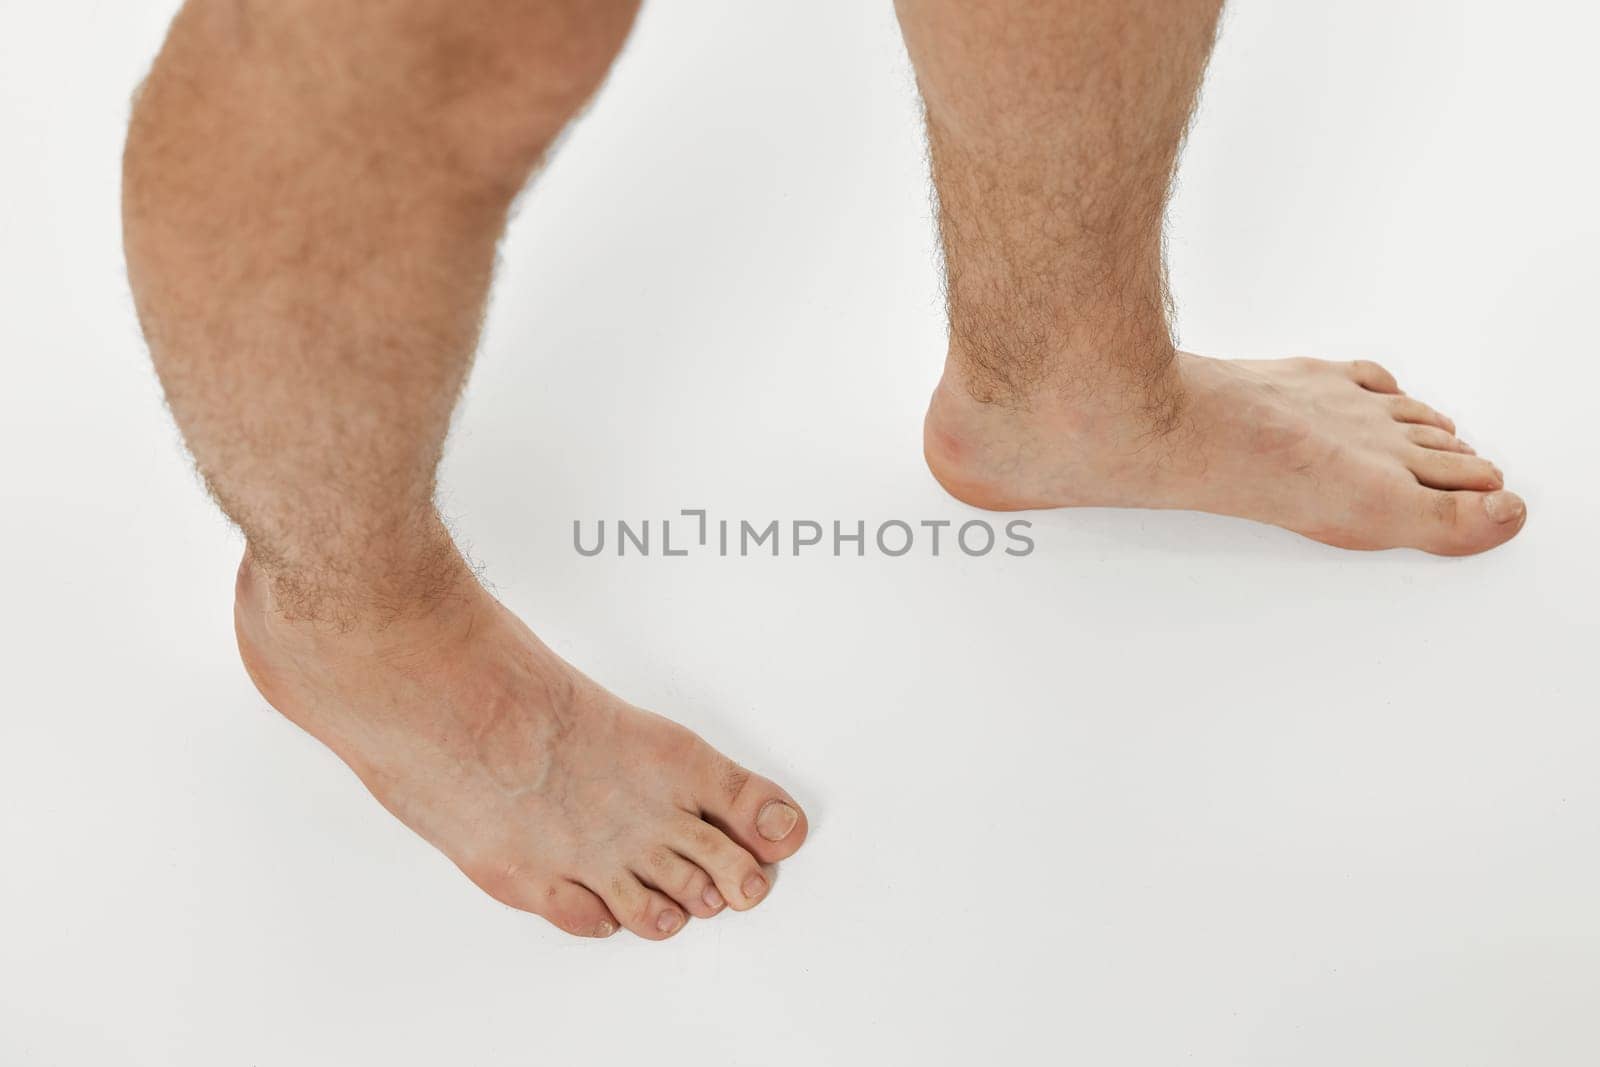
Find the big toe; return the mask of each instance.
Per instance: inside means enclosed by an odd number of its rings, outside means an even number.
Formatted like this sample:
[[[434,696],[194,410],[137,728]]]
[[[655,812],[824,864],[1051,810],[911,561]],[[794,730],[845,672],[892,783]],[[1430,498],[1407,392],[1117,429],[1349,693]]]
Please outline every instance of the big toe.
[[[1503,489],[1490,492],[1423,490],[1423,507],[1416,540],[1416,546],[1436,554],[1456,556],[1479,553],[1504,543],[1516,535],[1526,523],[1527,511],[1524,501],[1515,493]]]
[[[802,808],[787,792],[766,778],[753,774],[724,757],[716,756],[707,767],[698,799],[705,818],[720,828],[741,846],[764,863],[774,863],[792,856],[803,844],[808,833],[808,824]]]

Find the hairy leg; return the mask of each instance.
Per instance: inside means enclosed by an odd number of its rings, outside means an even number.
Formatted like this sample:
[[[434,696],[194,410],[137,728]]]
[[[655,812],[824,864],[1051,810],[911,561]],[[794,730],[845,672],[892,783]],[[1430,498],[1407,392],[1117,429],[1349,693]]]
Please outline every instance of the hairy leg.
[[[343,757],[381,802],[503,902],[541,914],[572,933],[605,936],[621,925],[651,939],[672,935],[692,916],[753,906],[767,889],[760,866],[792,855],[807,832],[797,805],[773,783],[746,773],[681,727],[622,702],[558,658],[476,583],[434,510],[434,469],[477,338],[497,246],[512,199],[567,121],[599,83],[632,24],[636,0],[410,0],[374,5],[335,0],[191,0],[178,17],[135,106],[125,160],[125,239],[138,312],[173,413],[214,496],[247,536],[236,589],[236,628],[245,665],[268,701]]]
[[[1002,509],[1084,505],[1184,508],[1248,517],[1351,549],[1413,546],[1448,555],[1481,551],[1513,537],[1526,519],[1522,501],[1504,489],[1500,471],[1455,437],[1451,421],[1401,392],[1389,372],[1368,362],[1214,360],[1177,351],[1170,334],[1162,232],[1171,181],[1216,29],[1221,0],[1004,0],[978,5],[951,0],[896,0],[924,98],[947,274],[950,337],[945,373],[930,406],[924,444],[932,472],[955,496],[979,506]]]

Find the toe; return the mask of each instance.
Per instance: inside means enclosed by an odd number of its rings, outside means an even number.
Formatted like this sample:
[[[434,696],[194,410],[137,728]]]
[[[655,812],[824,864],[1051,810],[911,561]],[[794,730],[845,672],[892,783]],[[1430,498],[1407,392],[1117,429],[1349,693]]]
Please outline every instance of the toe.
[[[1375,362],[1364,360],[1356,360],[1347,364],[1349,375],[1358,384],[1370,391],[1388,394],[1397,394],[1401,391],[1395,377],[1385,368]]]
[[[766,875],[755,857],[715,826],[704,820],[685,813],[684,818],[675,829],[673,848],[710,875],[720,896],[735,910],[748,910],[764,899],[770,886]]]
[[[1424,448],[1476,455],[1475,450],[1466,442],[1435,426],[1412,424],[1407,426],[1406,436],[1412,443]]]
[[[476,884],[492,897],[511,907],[538,915],[564,931],[576,936],[602,938],[611,936],[620,926],[602,899],[586,888],[566,879],[535,876],[518,862],[501,862],[487,865],[479,869],[462,868]]]
[[[595,885],[611,912],[626,929],[638,936],[650,940],[663,940],[680,931],[688,920],[683,909],[665,895],[644,885],[635,875],[628,871],[620,871]]]
[[[660,846],[648,851],[636,872],[643,882],[668,895],[694,917],[709,918],[723,909],[725,901],[712,879],[703,869],[666,846]]]
[[[543,901],[537,912],[549,921],[566,932],[583,937],[606,938],[616,932],[619,926],[609,909],[592,891],[569,881],[559,881],[547,887],[543,893]]]
[[[1442,490],[1471,489],[1489,491],[1503,489],[1504,481],[1501,471],[1492,462],[1474,455],[1423,448],[1412,448],[1407,457],[1407,464],[1419,483],[1430,488]]]
[[[1453,434],[1455,430],[1454,422],[1428,405],[1404,395],[1397,395],[1390,400],[1390,408],[1394,418],[1401,422],[1431,425]]]
[[[1506,542],[1518,533],[1526,521],[1526,506],[1519,496],[1506,490],[1490,492],[1424,490],[1420,490],[1422,511],[1416,546],[1436,554],[1457,556],[1478,553]]]
[[[736,842],[764,863],[774,863],[793,855],[802,845],[808,832],[807,820],[798,803],[774,783],[717,754],[704,769],[697,800],[706,819],[718,826]]]

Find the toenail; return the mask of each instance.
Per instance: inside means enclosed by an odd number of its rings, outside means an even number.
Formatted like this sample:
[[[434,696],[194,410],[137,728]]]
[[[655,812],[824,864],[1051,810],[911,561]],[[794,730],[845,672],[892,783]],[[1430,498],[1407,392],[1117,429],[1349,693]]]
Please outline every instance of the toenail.
[[[595,936],[603,938],[609,937],[616,932],[616,926],[608,920],[603,920],[595,927]]]
[[[782,840],[790,833],[798,821],[799,816],[795,809],[782,801],[774,799],[763,806],[756,819],[756,828],[763,838],[774,842]]]
[[[1513,493],[1502,491],[1488,494],[1484,499],[1484,509],[1493,522],[1503,524],[1516,520],[1524,514],[1525,506],[1522,500]]]
[[[707,907],[714,909],[718,909],[724,906],[725,900],[714,886],[708,886],[702,894],[703,901]]]
[[[761,873],[752,873],[744,882],[742,886],[743,893],[747,900],[755,900],[761,897],[767,891],[767,881]]]
[[[683,924],[683,916],[678,912],[669,910],[661,913],[658,917],[656,924],[658,931],[664,934],[674,933]]]

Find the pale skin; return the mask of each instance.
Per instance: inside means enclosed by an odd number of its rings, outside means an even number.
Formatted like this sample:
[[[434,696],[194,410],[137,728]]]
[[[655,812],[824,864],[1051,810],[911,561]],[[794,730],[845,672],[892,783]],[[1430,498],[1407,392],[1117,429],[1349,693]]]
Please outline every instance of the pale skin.
[[[130,275],[142,323],[173,413],[214,495],[247,537],[236,585],[235,627],[246,668],[268,702],[339,754],[380,802],[496,898],[579,936],[673,937],[693,919],[756,907],[770,888],[770,866],[797,853],[808,833],[804,809],[776,783],[747,771],[684,728],[617,698],[558,657],[478,584],[434,510],[434,471],[473,350],[509,205],[556,138],[602,80],[636,14],[632,0],[189,0],[135,105],[126,158],[125,225]],[[949,279],[951,337],[944,375],[928,412],[924,448],[934,475],[961,500],[992,509],[1098,505],[1200,509],[1270,522],[1343,547],[1478,552],[1514,536],[1526,514],[1495,468],[1456,438],[1451,422],[1403,393],[1376,364],[1216,361],[1173,351],[1160,242],[1162,210],[1218,16],[1211,0],[901,0],[897,8],[926,101]]]
[[[1401,391],[1392,373],[1370,361],[1229,361],[1178,352],[1171,338],[1161,235],[1172,174],[1214,35],[1221,0],[1022,0],[977,4],[956,0],[899,0],[898,9],[925,100],[948,272],[950,343],[945,369],[925,422],[924,451],[935,478],[959,499],[980,507],[1005,510],[1087,505],[1201,510],[1271,523],[1341,548],[1374,549],[1408,546],[1450,556],[1481,552],[1512,538],[1526,521],[1524,501],[1505,489],[1501,471],[1457,437],[1452,420]]]

